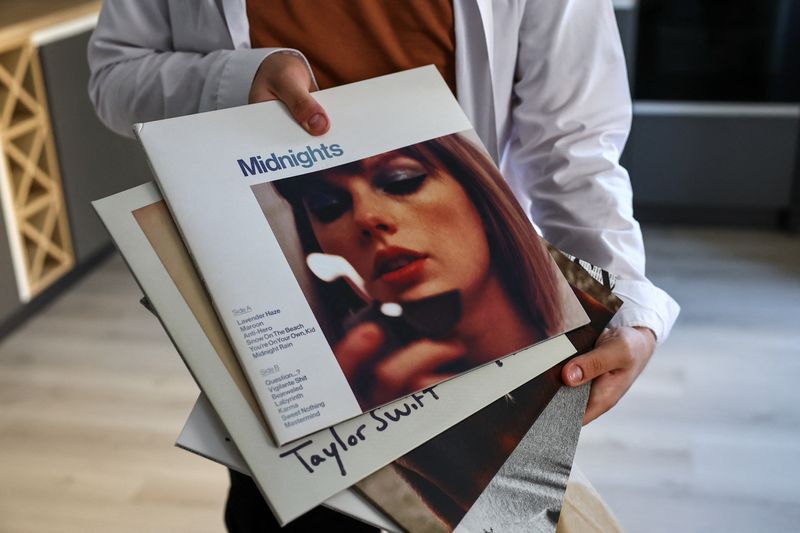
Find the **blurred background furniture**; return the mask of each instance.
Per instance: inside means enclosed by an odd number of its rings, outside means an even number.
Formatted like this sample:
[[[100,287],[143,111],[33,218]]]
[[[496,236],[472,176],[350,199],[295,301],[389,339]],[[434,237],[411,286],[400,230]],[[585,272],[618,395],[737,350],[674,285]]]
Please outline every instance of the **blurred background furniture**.
[[[791,196],[798,185],[798,134],[800,122],[800,50],[800,3],[792,0],[731,0],[726,2],[689,0],[639,0],[617,8],[624,45],[628,50],[632,89],[635,102],[632,132],[622,161],[631,173],[637,217],[643,221],[768,227],[797,225],[798,199]]]
[[[112,244],[88,202],[149,180],[149,171],[136,143],[111,134],[97,119],[87,95],[88,67],[86,60],[86,44],[96,21],[100,2],[84,0],[1,0],[0,5],[0,191],[2,215],[0,227],[0,337],[32,314],[112,251]]]

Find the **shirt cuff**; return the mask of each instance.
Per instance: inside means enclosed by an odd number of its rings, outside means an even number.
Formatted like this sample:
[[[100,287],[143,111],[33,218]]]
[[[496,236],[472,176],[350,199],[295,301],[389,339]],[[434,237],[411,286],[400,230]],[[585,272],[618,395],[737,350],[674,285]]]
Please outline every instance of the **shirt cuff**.
[[[295,49],[287,48],[259,48],[255,49],[239,49],[234,51],[224,67],[218,88],[216,102],[218,110],[247,104],[249,100],[249,95],[253,80],[262,62],[269,56],[275,53],[288,53],[297,56],[303,60],[309,71],[313,86],[318,89],[318,86],[310,66],[304,55]]]
[[[625,302],[610,322],[610,327],[635,326],[642,326],[650,328],[654,332],[658,344],[662,343],[668,336],[675,322],[680,311],[680,306],[664,291],[646,281],[617,279],[613,292]]]

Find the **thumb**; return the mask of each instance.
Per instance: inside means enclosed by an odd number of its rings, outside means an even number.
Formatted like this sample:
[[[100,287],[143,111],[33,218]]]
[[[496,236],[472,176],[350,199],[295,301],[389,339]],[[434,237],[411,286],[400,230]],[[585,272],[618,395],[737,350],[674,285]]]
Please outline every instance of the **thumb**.
[[[323,108],[310,94],[307,76],[281,76],[279,80],[273,84],[273,91],[279,100],[285,104],[296,121],[308,132],[313,135],[321,135],[329,131],[329,120]]]
[[[594,379],[606,373],[621,367],[624,361],[624,357],[620,353],[619,347],[613,343],[601,344],[596,345],[596,348],[584,354],[574,358],[565,365],[562,370],[562,379],[565,384],[571,386],[577,386]]]

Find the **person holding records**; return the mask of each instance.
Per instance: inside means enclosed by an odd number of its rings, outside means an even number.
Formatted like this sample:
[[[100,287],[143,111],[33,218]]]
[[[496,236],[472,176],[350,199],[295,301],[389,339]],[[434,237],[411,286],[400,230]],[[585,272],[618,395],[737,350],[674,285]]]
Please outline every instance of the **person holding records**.
[[[207,0],[189,3],[173,0],[106,0],[88,50],[91,73],[89,93],[101,119],[112,129],[128,136],[133,123],[276,99],[282,101],[301,126],[314,136],[327,132],[331,121],[311,91],[431,63],[438,67],[522,205],[548,241],[617,275],[616,293],[626,302],[595,349],[572,360],[563,370],[563,381],[572,387],[594,380],[584,422],[591,421],[615,405],[645,367],[657,344],[667,337],[680,309],[670,297],[647,280],[641,231],[632,214],[630,180],[618,161],[630,127],[631,105],[623,54],[610,0],[514,0],[507,2],[452,0],[325,0]],[[234,483],[229,504],[259,497],[245,496]],[[229,508],[229,516],[246,513]],[[231,530],[243,530],[229,520]]]

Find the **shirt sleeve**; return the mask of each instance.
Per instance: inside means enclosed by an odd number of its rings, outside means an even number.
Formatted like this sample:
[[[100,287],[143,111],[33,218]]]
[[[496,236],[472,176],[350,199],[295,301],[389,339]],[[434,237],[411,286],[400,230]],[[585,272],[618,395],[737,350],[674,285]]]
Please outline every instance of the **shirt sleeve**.
[[[253,78],[263,60],[273,52],[300,53],[289,49],[266,49],[234,48],[222,14],[208,11],[209,7],[186,2],[186,8],[195,10],[174,23],[182,26],[179,33],[172,22],[176,16],[167,0],[106,0],[88,47],[88,58],[90,69],[89,95],[102,122],[117,133],[132,136],[131,124],[246,104]],[[185,20],[193,16],[198,19],[194,28]]]
[[[633,216],[631,183],[626,170],[619,165],[619,157],[629,133],[632,109],[623,54],[611,0],[529,0],[525,6],[520,29],[511,135],[503,163],[515,192],[529,205],[531,216],[548,241],[569,253],[602,267],[618,276],[615,292],[626,302],[612,321],[612,326],[646,326],[653,330],[659,342],[666,338],[679,312],[679,304],[645,277],[645,257],[641,229]]]

